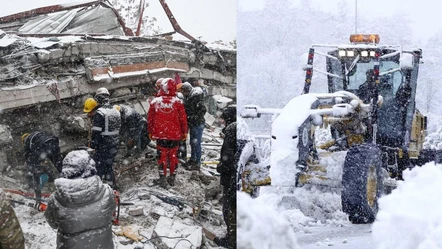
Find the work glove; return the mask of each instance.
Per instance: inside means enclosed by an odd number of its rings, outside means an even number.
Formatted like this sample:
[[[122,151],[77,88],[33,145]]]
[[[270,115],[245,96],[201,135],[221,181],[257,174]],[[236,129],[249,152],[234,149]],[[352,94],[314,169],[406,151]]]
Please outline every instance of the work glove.
[[[182,135],[181,141],[186,141],[187,139],[188,134],[186,133]]]
[[[127,147],[129,148],[133,148],[134,146],[134,140],[133,139],[129,139],[127,142]]]
[[[152,137],[152,134],[148,134],[148,136],[151,141],[154,141],[157,140]]]

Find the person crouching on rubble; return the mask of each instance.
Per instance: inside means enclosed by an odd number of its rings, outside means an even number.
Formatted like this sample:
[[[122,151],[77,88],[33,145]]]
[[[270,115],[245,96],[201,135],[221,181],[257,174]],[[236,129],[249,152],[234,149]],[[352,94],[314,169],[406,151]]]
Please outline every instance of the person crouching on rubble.
[[[220,155],[220,160],[217,169],[221,176],[220,182],[223,187],[223,195],[222,208],[224,220],[227,226],[227,235],[223,238],[215,238],[214,242],[218,245],[230,248],[236,248],[236,170],[237,160],[236,121],[236,105],[232,105],[226,107],[223,111],[221,118],[225,121],[225,127],[222,131],[224,135],[224,139]]]
[[[141,152],[146,148],[150,141],[147,134],[147,120],[140,114],[134,109],[128,106],[124,105],[117,105],[116,108],[120,111],[121,117],[121,135],[123,141],[126,146],[126,156],[129,156],[133,154],[136,156],[140,156]]]
[[[115,177],[112,166],[115,157],[118,151],[119,143],[119,133],[121,125],[121,118],[120,113],[117,109],[110,105],[108,101],[103,104],[99,104],[94,98],[89,98],[85,101],[84,108],[84,112],[87,113],[89,118],[92,118],[92,127],[90,144],[89,147],[95,150],[93,158],[96,163],[98,176],[109,184],[115,189],[117,188]]]
[[[57,229],[57,249],[76,249],[89,248],[114,249],[112,237],[112,217],[116,207],[113,191],[109,185],[103,183],[97,175],[94,161],[85,150],[78,150],[68,153],[63,161],[63,168],[59,178],[55,180],[55,192],[49,197],[47,208],[44,214],[48,223],[52,228]]]
[[[47,174],[49,182],[53,182],[59,172],[61,172],[62,164],[63,159],[60,152],[59,139],[51,133],[43,131],[35,131],[35,132],[23,134],[21,138],[24,148],[24,153],[29,173],[28,181],[29,187],[34,189],[36,198],[41,199],[41,177],[43,174]],[[48,158],[53,165],[53,166],[45,162]],[[56,167],[57,173],[53,168],[54,165]]]
[[[174,80],[170,78],[167,78],[162,80],[159,96],[155,98],[151,101],[148,113],[148,132],[150,140],[157,140],[156,144],[159,153],[158,157],[159,173],[159,185],[164,188],[166,188],[168,183],[173,187],[175,183],[175,169],[178,163],[177,153],[180,140],[185,140],[187,137],[187,124],[186,115],[183,102],[176,97],[176,85]],[[166,179],[168,162],[169,164],[170,176]]]
[[[12,207],[3,190],[0,187],[0,249],[25,249],[25,242],[23,233],[20,224],[14,211]]]

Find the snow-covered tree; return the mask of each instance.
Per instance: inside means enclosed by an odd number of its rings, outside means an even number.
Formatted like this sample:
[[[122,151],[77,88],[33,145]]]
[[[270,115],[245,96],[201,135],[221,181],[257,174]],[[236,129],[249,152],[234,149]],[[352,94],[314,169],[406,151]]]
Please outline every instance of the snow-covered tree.
[[[109,0],[113,6],[123,18],[127,26],[135,32],[137,29],[138,23],[138,19],[140,12],[140,8],[144,5],[145,10],[148,8],[149,4],[144,0]],[[145,11],[144,11],[141,23],[141,29],[140,36],[155,35],[161,33],[161,29],[156,25],[157,19],[154,17],[147,16]]]

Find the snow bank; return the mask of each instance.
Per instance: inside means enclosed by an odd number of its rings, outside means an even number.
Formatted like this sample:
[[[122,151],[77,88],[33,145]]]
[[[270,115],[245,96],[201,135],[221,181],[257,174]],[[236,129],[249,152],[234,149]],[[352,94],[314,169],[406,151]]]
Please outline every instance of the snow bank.
[[[439,193],[442,188],[442,165],[436,165],[433,163],[429,163],[421,167],[417,167],[404,172],[404,182],[400,182],[397,189],[389,195],[382,197],[379,201],[379,206],[380,210],[373,226],[373,233],[374,239],[379,249],[399,248],[404,249],[431,249],[442,248],[442,211],[442,195]]]
[[[271,249],[275,248],[282,249],[293,249],[300,248],[298,244],[294,233],[287,220],[270,207],[268,207],[267,203],[259,199],[252,199],[246,194],[242,192],[237,192],[237,241],[238,241],[237,248],[240,249]]]

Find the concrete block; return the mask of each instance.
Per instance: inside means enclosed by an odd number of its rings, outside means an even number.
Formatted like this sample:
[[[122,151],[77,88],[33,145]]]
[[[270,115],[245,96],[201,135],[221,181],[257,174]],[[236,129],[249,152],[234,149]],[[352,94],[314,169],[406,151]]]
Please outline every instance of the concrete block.
[[[142,206],[138,206],[130,208],[128,210],[129,215],[133,216],[137,216],[145,214],[144,213],[144,207]]]
[[[194,248],[200,248],[202,243],[202,227],[186,225],[179,220],[175,220],[162,216],[158,221],[154,229],[155,234],[158,236],[175,237],[181,237],[181,238],[171,239],[161,237],[161,242],[169,248],[183,249]],[[178,241],[182,238],[188,239],[191,243],[182,241],[178,243]],[[190,243],[193,245],[191,247]]]

